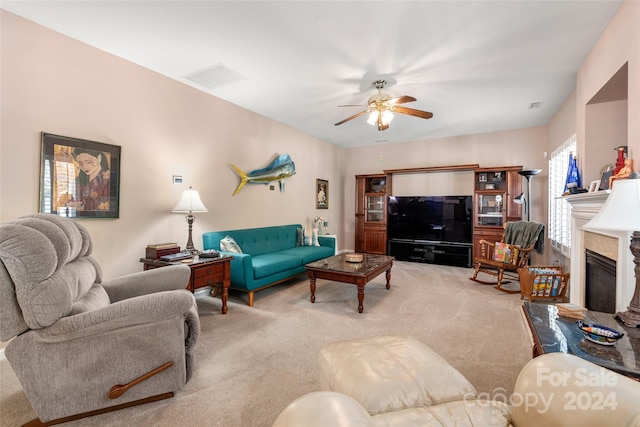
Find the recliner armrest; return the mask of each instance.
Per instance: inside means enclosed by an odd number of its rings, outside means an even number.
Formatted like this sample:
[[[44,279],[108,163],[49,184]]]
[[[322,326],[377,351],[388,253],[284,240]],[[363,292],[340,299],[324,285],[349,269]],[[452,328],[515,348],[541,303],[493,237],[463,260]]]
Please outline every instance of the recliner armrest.
[[[102,284],[112,303],[135,297],[158,292],[182,289],[186,289],[190,276],[191,272],[189,267],[185,265],[173,265],[168,267],[157,268],[135,273],[129,274],[105,281]]]
[[[519,427],[555,426],[572,425],[587,427],[606,426],[635,426],[640,420],[640,383],[624,376],[573,355],[562,353],[550,353],[535,358],[524,367],[518,376],[511,401],[513,424]]]
[[[189,317],[194,313],[195,299],[192,293],[186,290],[160,292],[144,296],[127,299],[96,310],[84,312],[71,316],[63,317],[47,328],[34,331],[39,336],[38,341],[51,343],[62,342],[87,336],[101,334],[112,331],[116,331],[129,326],[146,323],[153,323],[179,316]],[[195,321],[196,326],[199,330],[199,322]]]
[[[273,427],[324,427],[328,426],[335,427],[368,427],[374,425],[373,420],[362,405],[352,398],[344,394],[326,391],[308,393],[291,402],[280,414],[274,422]]]

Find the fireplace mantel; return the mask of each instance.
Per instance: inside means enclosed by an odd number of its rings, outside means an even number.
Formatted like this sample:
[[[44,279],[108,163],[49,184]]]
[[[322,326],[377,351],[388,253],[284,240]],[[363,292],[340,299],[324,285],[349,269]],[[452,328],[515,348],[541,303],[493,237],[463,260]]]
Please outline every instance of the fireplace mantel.
[[[610,237],[617,239],[616,288],[616,311],[626,311],[628,305],[632,298],[635,286],[633,257],[629,249],[631,232],[622,232],[586,229],[583,226],[598,213],[608,198],[610,190],[576,194],[562,197],[571,205],[571,233],[570,268],[571,278],[569,292],[570,301],[581,306],[585,306],[585,270],[586,266],[585,255],[585,233],[592,233]]]

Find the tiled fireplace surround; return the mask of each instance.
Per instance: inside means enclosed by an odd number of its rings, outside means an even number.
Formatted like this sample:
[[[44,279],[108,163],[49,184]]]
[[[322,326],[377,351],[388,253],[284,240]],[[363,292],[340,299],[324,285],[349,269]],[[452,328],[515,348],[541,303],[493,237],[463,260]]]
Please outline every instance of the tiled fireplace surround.
[[[570,203],[572,220],[571,235],[570,268],[571,276],[569,292],[570,302],[585,306],[585,273],[586,269],[585,250],[588,249],[616,261],[616,311],[626,311],[635,289],[635,282],[633,256],[629,248],[632,231],[626,232],[586,230],[584,226],[603,206],[609,194],[609,190],[590,193],[584,193],[566,196],[566,200]]]

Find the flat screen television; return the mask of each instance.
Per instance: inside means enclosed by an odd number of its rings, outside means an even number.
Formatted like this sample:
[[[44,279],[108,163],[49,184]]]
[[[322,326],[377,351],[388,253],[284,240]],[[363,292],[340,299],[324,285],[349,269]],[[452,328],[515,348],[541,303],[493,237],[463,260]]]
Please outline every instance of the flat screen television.
[[[472,223],[473,199],[471,195],[465,196],[389,196],[388,203],[388,216],[387,229],[388,239],[418,241],[468,243],[472,243]]]

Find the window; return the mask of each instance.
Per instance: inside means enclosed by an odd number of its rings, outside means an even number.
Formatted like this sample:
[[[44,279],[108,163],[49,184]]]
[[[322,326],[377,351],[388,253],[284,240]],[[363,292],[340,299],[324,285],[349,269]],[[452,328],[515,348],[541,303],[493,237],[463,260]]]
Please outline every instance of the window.
[[[561,146],[553,152],[549,161],[549,165],[548,218],[548,234],[552,247],[559,251],[566,256],[570,257],[571,237],[571,207],[567,201],[558,197],[563,195],[569,162],[569,154],[573,152],[575,156],[577,145],[575,134]]]

